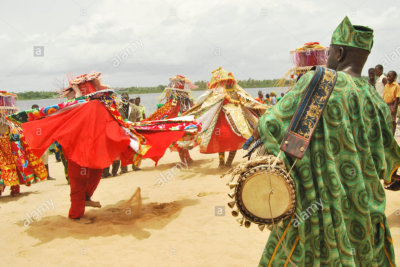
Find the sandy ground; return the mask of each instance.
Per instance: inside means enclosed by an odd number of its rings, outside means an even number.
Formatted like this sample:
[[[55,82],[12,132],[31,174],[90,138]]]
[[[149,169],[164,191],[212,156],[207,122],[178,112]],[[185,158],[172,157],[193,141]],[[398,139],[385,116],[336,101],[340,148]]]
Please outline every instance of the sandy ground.
[[[189,169],[175,168],[179,154],[168,152],[155,169],[151,160],[145,160],[142,165],[142,171],[129,173],[113,178],[102,179],[92,199],[102,201],[102,209],[88,208],[85,217],[94,218],[93,224],[82,224],[69,220],[67,216],[69,205],[69,188],[64,177],[62,163],[56,163],[54,157],[50,155],[50,173],[58,180],[41,182],[30,187],[21,187],[22,194],[17,197],[9,197],[9,187],[0,199],[0,226],[2,230],[0,246],[0,266],[20,266],[24,265],[37,266],[257,266],[269,234],[268,229],[261,233],[254,224],[248,229],[239,226],[230,213],[230,209],[225,205],[228,201],[226,183],[229,178],[220,178],[221,171],[217,170],[217,155],[204,155],[195,150],[190,153],[197,162]],[[387,214],[396,250],[398,265],[400,262],[400,231],[400,192],[387,192]],[[136,190],[140,186],[143,203],[141,218],[135,218],[134,211],[126,203]],[[243,161],[241,151],[234,162]],[[164,184],[160,185],[160,177],[164,177]],[[225,210],[225,215],[221,213],[221,208]]]

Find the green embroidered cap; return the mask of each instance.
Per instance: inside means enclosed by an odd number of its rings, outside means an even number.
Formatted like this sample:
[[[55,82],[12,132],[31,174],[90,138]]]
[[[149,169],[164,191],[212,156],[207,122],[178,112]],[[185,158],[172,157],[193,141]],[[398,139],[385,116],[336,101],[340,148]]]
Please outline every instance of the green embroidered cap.
[[[331,41],[331,44],[336,45],[340,45],[353,47],[371,51],[373,44],[373,30],[369,28],[364,26],[352,25],[347,15],[343,20],[338,26],[333,33]]]

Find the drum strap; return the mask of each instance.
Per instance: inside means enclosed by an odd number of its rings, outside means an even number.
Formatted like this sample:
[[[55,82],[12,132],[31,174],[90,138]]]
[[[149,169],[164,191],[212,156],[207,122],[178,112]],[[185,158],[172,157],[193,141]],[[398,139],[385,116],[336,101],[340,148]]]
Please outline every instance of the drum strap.
[[[303,158],[325,107],[334,88],[338,74],[334,70],[319,66],[316,66],[311,69],[315,70],[315,74],[307,87],[291,121],[281,145],[281,150],[285,152],[289,155],[298,159]]]

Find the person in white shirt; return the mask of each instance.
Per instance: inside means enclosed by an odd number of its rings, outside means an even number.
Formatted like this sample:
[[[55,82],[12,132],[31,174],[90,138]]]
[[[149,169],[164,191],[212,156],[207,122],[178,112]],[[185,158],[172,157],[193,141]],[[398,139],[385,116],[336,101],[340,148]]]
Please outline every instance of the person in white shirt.
[[[387,82],[387,77],[384,75],[383,70],[383,66],[379,64],[375,66],[375,74],[377,77],[375,85],[375,87],[380,96],[383,97],[384,88]]]

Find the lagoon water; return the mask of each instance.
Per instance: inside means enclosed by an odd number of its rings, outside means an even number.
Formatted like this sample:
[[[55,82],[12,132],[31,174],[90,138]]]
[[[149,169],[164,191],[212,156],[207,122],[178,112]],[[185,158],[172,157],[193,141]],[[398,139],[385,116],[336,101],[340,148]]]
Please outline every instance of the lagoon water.
[[[140,96],[141,100],[141,104],[145,107],[147,117],[157,109],[155,104],[159,101],[161,93],[149,93],[147,94],[130,94],[130,99],[135,97]],[[37,104],[40,107],[44,107],[52,105],[57,104],[63,101],[63,99],[44,99],[40,100],[27,100],[17,101],[17,105],[20,111],[30,109],[33,104]],[[275,91],[279,97],[280,93],[284,93],[289,89],[285,87],[272,87],[270,88],[249,88],[245,89],[250,95],[256,98],[259,90],[261,90],[264,95],[273,91]],[[192,94],[195,99],[206,91],[193,91]]]

